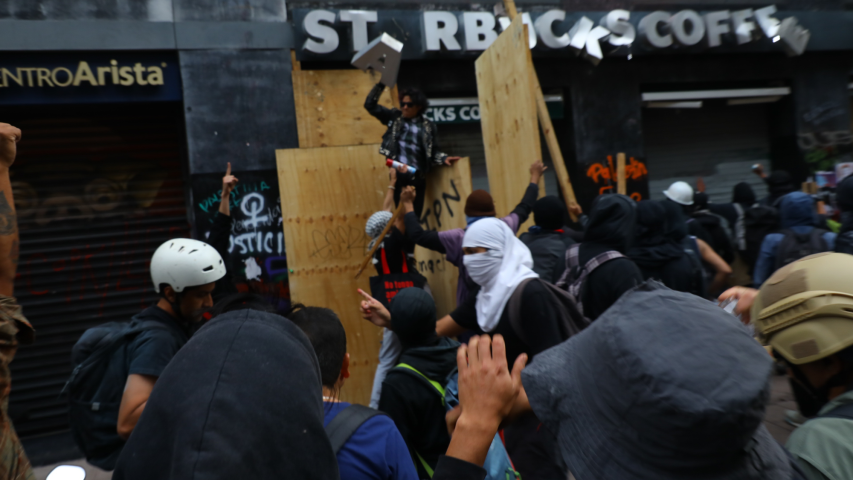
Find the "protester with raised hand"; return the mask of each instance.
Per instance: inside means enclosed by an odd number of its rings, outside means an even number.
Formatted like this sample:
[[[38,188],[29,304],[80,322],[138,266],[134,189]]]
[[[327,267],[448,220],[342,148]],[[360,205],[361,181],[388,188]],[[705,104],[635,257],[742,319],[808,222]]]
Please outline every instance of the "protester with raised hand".
[[[407,234],[416,244],[446,255],[447,260],[459,269],[459,278],[456,297],[457,309],[462,308],[466,301],[471,301],[479,287],[466,272],[463,257],[462,241],[466,230],[460,228],[444,231],[425,231],[421,226],[412,204],[417,192],[408,189],[402,198],[406,212],[405,218]],[[531,164],[529,184],[521,201],[511,213],[501,219],[515,235],[531,213],[539,192],[539,181],[547,168],[540,160]],[[490,194],[483,190],[476,190],[467,197],[464,211],[468,227],[484,219],[496,217],[494,202]],[[465,328],[453,320],[461,313],[456,311],[439,320],[438,325],[439,334],[445,336],[455,336],[465,332]]]
[[[0,123],[0,332],[0,404],[2,408],[0,415],[0,478],[29,480],[34,478],[30,463],[18,438],[7,412],[9,394],[11,390],[11,376],[9,365],[14,357],[18,346],[33,343],[35,336],[33,327],[24,316],[21,308],[14,297],[14,285],[19,253],[19,235],[13,193],[10,180],[9,171],[17,156],[17,145],[23,136],[21,130],[9,124]]]
[[[448,377],[456,367],[456,350],[460,343],[445,337],[438,337],[436,333],[436,308],[432,297],[422,289],[407,288],[400,291],[391,301],[390,326],[400,340],[403,348],[397,366],[389,371],[383,383],[379,404],[379,410],[388,414],[394,421],[408,447],[413,462],[417,467],[420,478],[431,477],[440,456],[448,447],[449,439],[445,425],[445,408],[444,391]]]
[[[379,82],[370,92],[363,107],[387,128],[382,140],[379,153],[389,159],[401,163],[396,179],[394,197],[395,203],[399,201],[403,187],[412,186],[422,192],[426,191],[426,175],[433,168],[444,165],[451,165],[461,158],[457,156],[449,156],[439,150],[436,125],[424,115],[429,103],[423,92],[415,88],[401,89],[399,95],[401,109],[394,108],[389,109],[379,104],[379,99],[386,86]],[[424,200],[422,195],[414,204],[414,210],[420,217]],[[413,167],[417,170],[412,172],[409,167]]]
[[[231,172],[231,163],[228,161],[226,172],[222,179],[222,187],[220,193],[221,200],[218,211],[214,216],[210,231],[206,241],[215,248],[226,264],[226,273],[224,277],[217,281],[214,298],[215,301],[236,293],[237,289],[233,281],[230,269],[230,258],[229,249],[232,230],[233,218],[230,211],[231,197],[233,191],[239,181]]]
[[[492,336],[472,336],[467,345],[461,345],[457,353],[457,358],[460,405],[447,414],[448,428],[451,434],[451,442],[446,454],[439,459],[433,480],[482,480],[486,473],[482,468],[493,438],[501,423],[509,416],[516,405],[526,405],[525,400],[519,400],[519,395],[524,393],[521,387],[521,374],[527,361],[527,355],[518,356],[511,372],[508,368],[504,339],[500,334]]]
[[[499,334],[505,338],[507,361],[513,361],[524,353],[535,361],[535,356],[544,350],[560,343],[586,326],[586,320],[575,310],[575,317],[567,318],[569,312],[554,292],[557,288],[541,280],[532,269],[533,263],[530,251],[513,233],[504,222],[491,218],[479,221],[468,228],[463,239],[464,263],[471,278],[481,287],[472,306],[468,303],[454,313],[459,313],[455,320],[463,327],[478,333]],[[517,470],[527,479],[565,478],[566,469],[556,454],[556,444],[551,434],[538,428],[539,420],[532,414],[519,419],[505,429],[505,436],[507,451]]]

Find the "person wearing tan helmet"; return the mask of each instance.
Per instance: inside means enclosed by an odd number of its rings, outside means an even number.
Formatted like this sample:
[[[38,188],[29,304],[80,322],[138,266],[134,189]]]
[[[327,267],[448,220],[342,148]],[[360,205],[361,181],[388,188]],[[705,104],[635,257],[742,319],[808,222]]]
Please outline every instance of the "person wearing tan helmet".
[[[786,365],[793,392],[801,413],[806,417],[813,417],[793,432],[785,446],[797,459],[810,480],[853,480],[853,275],[853,256],[828,252],[809,256],[788,265],[775,272],[758,290],[736,287],[721,294],[720,301],[735,297],[738,301],[735,312],[754,324],[756,331]]]

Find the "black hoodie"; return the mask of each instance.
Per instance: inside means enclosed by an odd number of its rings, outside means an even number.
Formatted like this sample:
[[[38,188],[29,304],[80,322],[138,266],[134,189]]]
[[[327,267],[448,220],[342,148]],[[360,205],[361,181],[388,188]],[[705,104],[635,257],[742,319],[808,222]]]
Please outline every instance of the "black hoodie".
[[[336,458],[324,429],[321,376],[317,359],[307,337],[287,319],[277,315],[251,310],[242,310],[219,315],[198,331],[178,353],[157,381],[139,422],[125,446],[113,476],[114,480],[213,480],[236,479],[269,480],[288,478],[330,480],[339,478]]]
[[[647,200],[639,203],[637,209],[637,238],[635,244],[629,251],[629,256],[641,270],[645,279],[655,279],[662,282],[671,289],[690,293],[702,293],[693,291],[692,270],[692,264],[683,248],[665,233],[670,229],[667,225],[667,211],[661,203]]]
[[[597,197],[593,202],[583,242],[579,248],[579,264],[583,266],[597,255],[614,250],[626,255],[634,238],[636,203],[626,195],[608,194]],[[626,292],[644,281],[641,271],[628,257],[611,260],[601,265],[590,274],[581,288],[580,294],[585,316],[592,320],[596,319]]]
[[[383,383],[378,409],[388,414],[395,422],[408,447],[421,478],[429,478],[420,460],[418,454],[435,470],[440,455],[446,453],[450,440],[445,421],[446,410],[443,398],[436,388],[420,375],[409,369],[398,367],[389,371]],[[423,289],[409,288],[400,291],[391,303],[392,326],[403,344],[403,351],[398,363],[410,366],[431,380],[437,382],[444,388],[448,377],[457,367],[456,355],[459,343],[451,339],[437,337],[435,331],[436,314],[435,303]]]

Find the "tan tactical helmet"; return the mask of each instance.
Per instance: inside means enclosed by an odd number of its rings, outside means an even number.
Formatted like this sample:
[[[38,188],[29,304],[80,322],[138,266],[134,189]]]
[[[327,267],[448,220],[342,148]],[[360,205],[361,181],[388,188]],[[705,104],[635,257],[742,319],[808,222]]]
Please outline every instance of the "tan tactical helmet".
[[[853,255],[829,252],[812,255],[790,264],[775,272],[762,286],[751,310],[751,316],[758,330],[775,350],[791,363],[797,365],[817,361],[853,345]]]

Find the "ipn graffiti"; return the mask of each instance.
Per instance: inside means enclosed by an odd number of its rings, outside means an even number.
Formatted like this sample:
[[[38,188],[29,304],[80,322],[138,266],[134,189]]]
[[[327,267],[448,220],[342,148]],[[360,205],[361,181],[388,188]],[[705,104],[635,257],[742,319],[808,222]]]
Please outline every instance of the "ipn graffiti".
[[[447,213],[451,218],[455,217],[455,212],[451,206],[451,202],[456,203],[461,203],[461,196],[453,179],[450,179],[450,185],[453,190],[453,194],[446,192],[442,192],[441,199],[435,199],[431,207],[427,207],[424,211],[422,216],[419,221],[424,226],[425,230],[435,230],[442,227],[441,219],[444,210],[446,209]],[[430,225],[429,218],[431,214],[435,218],[436,227],[434,228]],[[444,207],[442,207],[442,199],[444,203]],[[459,207],[456,205],[457,211]]]
[[[600,163],[593,163],[587,170],[586,175],[597,184],[604,182],[607,183],[599,188],[599,194],[614,190],[617,179],[617,173],[612,154],[607,156],[607,165]],[[648,171],[644,163],[631,156],[625,166],[625,176],[626,180],[640,180],[644,178],[648,175]],[[637,201],[642,200],[642,195],[638,192],[631,192],[630,197]]]

